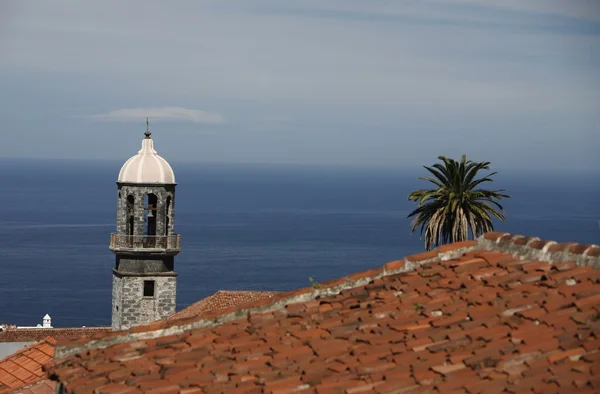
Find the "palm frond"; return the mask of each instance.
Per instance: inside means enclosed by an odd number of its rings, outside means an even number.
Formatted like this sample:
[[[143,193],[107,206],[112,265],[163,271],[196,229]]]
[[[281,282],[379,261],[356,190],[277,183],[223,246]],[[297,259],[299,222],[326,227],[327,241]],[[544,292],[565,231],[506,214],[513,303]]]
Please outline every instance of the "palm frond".
[[[419,229],[428,251],[441,244],[460,241],[479,236],[485,232],[493,230],[493,218],[504,221],[503,207],[498,201],[504,198],[511,198],[501,190],[488,190],[477,188],[486,183],[491,183],[496,172],[492,172],[477,179],[477,175],[483,170],[489,171],[490,161],[477,162],[467,159],[466,155],[462,155],[460,161],[443,156],[437,158],[442,162],[423,167],[433,176],[421,177],[419,179],[434,185],[435,189],[419,189],[410,193],[407,199],[416,203],[418,207],[409,214],[407,218],[413,218],[411,222],[411,233]]]

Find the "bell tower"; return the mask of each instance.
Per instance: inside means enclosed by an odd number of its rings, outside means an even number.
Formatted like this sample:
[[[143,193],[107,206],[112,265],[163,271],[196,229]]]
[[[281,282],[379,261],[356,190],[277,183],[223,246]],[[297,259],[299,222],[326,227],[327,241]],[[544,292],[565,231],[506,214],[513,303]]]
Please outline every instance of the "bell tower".
[[[175,233],[174,225],[175,203],[175,178],[174,173],[168,162],[157,154],[146,119],[147,126],[141,149],[137,154],[125,162],[119,173],[117,183],[118,192],[117,201],[117,228],[110,238],[110,248],[115,254],[115,265],[113,269],[112,294],[112,330],[120,330],[164,318],[175,312],[176,300],[176,282],[177,274],[174,270],[174,258],[180,251],[180,236]]]

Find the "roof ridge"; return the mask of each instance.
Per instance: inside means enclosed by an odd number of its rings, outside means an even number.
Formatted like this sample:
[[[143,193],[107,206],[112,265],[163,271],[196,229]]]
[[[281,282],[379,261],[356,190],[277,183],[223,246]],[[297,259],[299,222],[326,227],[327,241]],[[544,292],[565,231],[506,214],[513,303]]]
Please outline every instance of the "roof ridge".
[[[220,289],[211,295],[215,295],[221,293],[235,293],[233,294],[242,293],[277,293],[280,291],[262,290],[234,290],[224,289]]]
[[[71,328],[64,329],[60,328],[46,328],[24,329],[13,329],[0,332],[0,343],[17,342],[37,342],[51,337],[58,342],[63,340],[74,339],[81,337],[90,337],[96,334],[108,332],[111,330],[110,327],[98,327],[90,328],[84,327],[75,329]]]
[[[529,237],[518,234],[512,234],[504,232],[489,232],[478,238],[478,242],[482,249],[491,250],[517,255],[525,259],[533,259],[553,263],[573,261],[579,266],[591,266],[596,269],[600,269],[600,246],[593,244],[581,244],[573,242],[565,242],[559,243],[555,241],[543,240],[537,237]]]
[[[464,241],[440,246],[431,251],[406,256],[404,260],[391,261],[378,268],[357,273],[304,288],[276,294],[272,297],[242,304],[237,306],[210,312],[200,317],[183,318],[174,320],[162,320],[146,325],[133,327],[129,330],[112,332],[67,342],[56,348],[55,359],[61,359],[85,350],[105,348],[116,344],[155,338],[160,336],[180,334],[190,329],[214,327],[230,321],[245,318],[254,313],[262,313],[280,309],[288,305],[309,301],[319,297],[337,295],[342,291],[368,284],[371,281],[384,277],[413,271],[423,265],[445,261],[457,258],[468,252],[476,250],[495,251],[516,255],[522,259],[534,259],[551,263],[574,261],[579,265],[600,268],[600,248],[596,245],[582,245],[575,243],[557,243],[553,241],[543,241],[536,237],[528,237],[497,232],[483,234],[475,240]]]
[[[110,326],[102,326],[68,327],[27,327],[7,326],[0,332],[17,331],[55,331],[53,332],[64,330],[103,330],[111,328]]]

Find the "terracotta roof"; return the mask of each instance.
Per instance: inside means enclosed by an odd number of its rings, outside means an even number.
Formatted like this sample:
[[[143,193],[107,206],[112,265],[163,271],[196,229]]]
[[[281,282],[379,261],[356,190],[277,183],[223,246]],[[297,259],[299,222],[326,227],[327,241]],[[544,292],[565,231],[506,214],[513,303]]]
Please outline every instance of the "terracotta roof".
[[[0,342],[37,342],[49,336],[57,340],[72,340],[80,338],[89,338],[95,334],[108,332],[111,331],[111,327],[93,327],[71,328],[14,328],[6,325],[0,333]]]
[[[12,390],[21,389],[25,386],[36,384],[45,379],[46,376],[42,370],[42,365],[46,363],[52,359],[54,355],[56,342],[53,338],[49,337],[41,341],[25,348],[1,360],[0,361],[0,394],[11,392]],[[53,388],[56,385],[49,381],[46,385]],[[36,390],[43,390],[44,385],[36,386]],[[32,391],[36,393],[44,391]],[[54,391],[45,391],[49,393]]]
[[[167,320],[170,320],[200,316],[208,312],[218,311],[227,308],[249,302],[269,298],[270,298],[278,292],[260,291],[236,291],[220,290],[212,295],[203,299],[168,317]]]
[[[560,244],[506,234],[490,233],[476,240],[450,245],[386,264],[382,267],[321,284],[318,288],[306,288],[189,319],[158,322],[124,331],[95,336],[92,340],[77,340],[58,348],[55,362],[44,367],[52,379],[60,381],[68,392],[150,392],[173,393],[214,392],[317,393],[482,392],[600,392],[600,269],[600,247],[590,245]]]
[[[23,387],[13,391],[9,393],[13,394],[54,394],[56,389],[56,382],[48,379],[44,379],[37,382],[31,385]]]

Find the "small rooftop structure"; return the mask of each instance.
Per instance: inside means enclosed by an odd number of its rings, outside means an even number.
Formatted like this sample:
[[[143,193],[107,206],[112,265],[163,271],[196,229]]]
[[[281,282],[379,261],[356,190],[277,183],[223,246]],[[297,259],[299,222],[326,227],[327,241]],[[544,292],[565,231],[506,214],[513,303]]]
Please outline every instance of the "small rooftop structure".
[[[43,322],[42,327],[45,328],[53,328],[51,324],[51,317],[47,313],[43,318]]]
[[[447,392],[479,393],[522,392],[600,392],[600,269],[600,246],[560,243],[504,233],[488,233],[476,240],[447,245],[366,271],[309,287],[186,318],[161,320],[145,326],[104,333],[63,344],[57,348],[54,361],[43,368],[65,393],[90,393],[114,390],[176,392],[354,393]]]
[[[147,121],[147,127],[140,151],[125,162],[119,173],[117,182],[121,183],[144,184],[175,184],[175,176],[171,167],[167,161],[157,154],[157,152],[154,148],[154,144],[148,129],[148,119]]]

